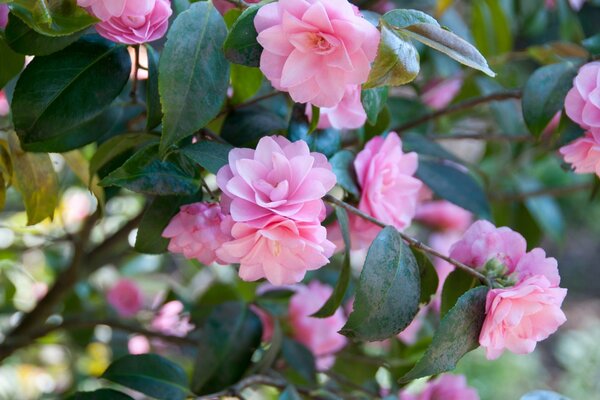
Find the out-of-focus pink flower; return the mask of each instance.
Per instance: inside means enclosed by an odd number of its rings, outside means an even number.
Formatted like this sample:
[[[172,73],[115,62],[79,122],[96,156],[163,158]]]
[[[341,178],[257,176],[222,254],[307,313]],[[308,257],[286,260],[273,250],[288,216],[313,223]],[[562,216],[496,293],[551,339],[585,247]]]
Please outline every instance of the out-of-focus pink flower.
[[[254,22],[258,35],[257,40],[264,49],[261,56],[260,68],[276,89],[289,92],[294,101],[302,103],[311,103],[319,107],[335,107],[343,98],[347,84],[360,85],[367,80],[370,70],[370,64],[375,58],[379,41],[379,31],[361,16],[357,8],[345,0],[282,0],[263,6],[258,12]]]
[[[463,231],[451,230],[449,231],[437,232],[430,235],[429,240],[429,245],[434,249],[444,255],[449,255],[451,246],[462,238]],[[431,302],[432,309],[439,312],[441,304],[441,295],[444,284],[448,276],[455,268],[453,265],[437,257],[433,257],[432,261],[436,270],[438,277],[438,286],[434,298]]]
[[[141,291],[136,283],[127,279],[121,279],[108,291],[107,296],[108,303],[117,311],[120,316],[125,317],[132,317],[142,308],[143,302],[143,296]]]
[[[334,353],[342,349],[348,340],[337,332],[344,326],[346,320],[340,307],[332,316],[325,318],[314,318],[310,316],[321,308],[334,291],[331,287],[316,281],[311,281],[307,286],[299,285],[289,304],[289,316],[294,338],[311,350],[317,360],[317,368],[322,371],[331,367],[335,360]]]
[[[129,353],[135,355],[140,354],[144,354],[150,352],[150,342],[146,336],[140,335],[133,335],[128,341],[128,349]]]
[[[596,132],[597,133],[586,132],[584,137],[579,138],[567,145],[560,148],[559,152],[563,155],[565,162],[573,165],[575,173],[596,173],[600,178],[600,131]]]
[[[438,200],[423,203],[418,206],[415,217],[419,221],[432,227],[432,228],[446,231],[451,230],[463,231],[467,229],[471,223],[472,219],[472,214],[468,211],[445,200]]]
[[[180,301],[174,300],[164,304],[159,310],[151,323],[151,329],[163,333],[174,336],[184,337],[191,331],[194,329],[194,325],[190,323],[189,316],[183,313],[184,306]]]
[[[409,345],[413,344],[417,341],[419,332],[423,326],[429,307],[426,305],[420,307],[417,314],[413,320],[404,330],[397,334],[397,338],[403,342]]]
[[[562,111],[558,111],[552,118],[542,132],[541,135],[543,137],[553,134],[558,127],[559,126],[562,115]]]
[[[571,7],[572,8],[576,11],[579,11],[582,7],[586,0],[569,0],[569,3]],[[556,8],[556,0],[545,0],[545,7],[552,10]]]
[[[595,61],[582,66],[574,80],[574,85],[568,93],[565,99],[565,110],[567,114],[572,120],[580,125],[583,129],[600,132],[600,62]]]
[[[35,282],[32,287],[33,294],[36,300],[41,300],[47,294],[48,290],[48,285],[44,282]]]
[[[302,222],[319,222],[325,217],[325,208],[322,198],[335,184],[336,178],[329,163],[324,155],[316,152],[311,153],[305,141],[292,142],[281,136],[264,137],[260,140],[256,149],[238,148],[231,150],[229,154],[229,164],[218,170],[217,183],[226,196],[231,199],[230,212],[234,221],[259,225],[264,224],[261,220],[274,214]],[[272,3],[265,6],[262,9],[280,3]]]
[[[433,79],[424,86],[421,98],[424,104],[435,110],[442,109],[452,102],[452,101],[461,90],[463,83],[463,79],[462,74],[451,78],[441,79]]]
[[[4,91],[0,89],[0,117],[3,117],[9,114],[10,110],[10,107]]]
[[[74,189],[69,189],[64,195],[61,200],[61,216],[66,226],[69,226],[80,222],[90,214],[92,210],[92,202],[90,194],[82,190]]]
[[[102,36],[114,42],[126,44],[140,44],[154,41],[163,37],[168,28],[168,20],[172,13],[169,0],[155,0],[153,7],[149,13],[144,15],[133,15],[125,14],[121,16],[112,17],[99,23],[95,26],[98,33]]]
[[[5,29],[8,22],[9,9],[7,4],[0,4],[0,29]]]
[[[553,286],[545,276],[536,275],[526,279],[512,287],[492,290],[488,293],[486,303],[486,317],[480,334],[479,341],[482,346],[486,348],[486,355],[488,359],[496,359],[507,349],[516,354],[524,354],[532,352],[535,348],[537,342],[545,339],[557,330],[567,319],[561,309],[562,303],[567,293],[566,289]]]
[[[371,8],[372,10],[378,13],[383,15],[384,14],[397,8],[393,2],[394,1],[386,0],[378,0]]]
[[[464,375],[458,375],[444,374],[435,379],[428,382],[422,392],[418,394],[412,394],[405,391],[401,392],[399,396],[399,400],[479,400],[479,396],[477,392],[474,388],[468,386]]]
[[[263,218],[260,226],[243,223],[236,223],[233,228],[232,233],[234,240],[224,244],[217,252],[218,256],[225,261],[233,263],[240,263],[239,275],[243,280],[254,281],[264,277],[273,284],[280,285],[296,283],[302,280],[307,271],[318,269],[329,262],[328,257],[332,256],[335,246],[326,239],[326,229],[317,222],[300,222],[278,216]]]
[[[148,15],[154,8],[157,0],[77,0],[78,5],[87,9],[92,14],[101,20],[104,21],[114,17],[128,16],[135,17],[142,17]]]
[[[361,127],[366,122],[367,116],[361,101],[361,89],[360,85],[347,85],[345,93],[342,99],[336,106],[328,108],[321,108],[319,121],[317,127],[321,129],[333,128],[338,129],[355,129]],[[306,114],[310,120],[312,117],[312,108],[310,102],[306,106]]]
[[[168,250],[174,253],[181,253],[189,259],[194,258],[206,265],[216,262],[220,264],[228,264],[219,257],[216,252],[224,243],[232,239],[231,232],[233,222],[230,216],[223,214],[220,205],[215,203],[200,202],[182,206],[179,213],[174,216],[161,235],[170,239]]]

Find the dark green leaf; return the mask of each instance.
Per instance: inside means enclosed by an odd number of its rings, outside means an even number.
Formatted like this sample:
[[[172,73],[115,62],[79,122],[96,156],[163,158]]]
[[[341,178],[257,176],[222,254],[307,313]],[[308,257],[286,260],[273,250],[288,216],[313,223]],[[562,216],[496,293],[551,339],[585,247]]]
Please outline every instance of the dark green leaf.
[[[260,106],[254,106],[252,107],[245,107],[234,111],[228,114],[223,124],[221,132],[221,137],[236,147],[240,147],[249,146],[257,142],[261,137],[281,133],[287,129],[287,125],[286,121],[273,111],[267,109]]]
[[[119,168],[112,172],[100,182],[100,186],[119,186],[136,192],[154,195],[191,195],[197,192],[199,187],[199,182],[195,179],[187,172],[183,170],[179,163],[168,159],[163,161],[158,156],[158,144],[151,144],[138,151]]]
[[[419,268],[410,249],[403,241],[398,231],[392,227],[386,227],[378,235],[370,246],[363,269],[361,273],[354,303],[354,308],[346,324],[340,332],[349,337],[361,340],[373,341],[386,339],[397,334],[410,324],[418,311],[420,295],[420,287]]]
[[[361,94],[361,102],[366,112],[368,121],[371,125],[375,125],[378,119],[378,116],[385,106],[388,96],[388,87],[378,87],[380,88],[367,89],[363,90]]]
[[[419,160],[417,175],[436,195],[472,212],[479,217],[486,219],[490,219],[490,208],[486,197],[480,185],[467,173],[451,164],[437,161],[423,160]]]
[[[263,75],[260,69],[237,64],[233,64],[231,67],[231,79],[233,94],[231,100],[233,104],[238,104],[251,98],[258,92],[261,86],[263,78]]]
[[[390,110],[386,105],[379,114],[376,123],[372,126],[368,121],[364,126],[364,137],[360,139],[362,143],[364,143],[376,136],[381,135],[388,131],[390,127],[391,117]]]
[[[256,298],[256,304],[261,308],[265,310],[271,314],[275,316],[282,316],[286,314],[288,310],[289,300],[295,293],[294,291],[287,289],[275,289],[267,291]]]
[[[160,149],[162,155],[172,145],[208,124],[219,112],[226,95],[229,79],[229,65],[221,50],[227,31],[224,21],[211,2],[198,2],[191,5],[189,9],[178,16],[168,32],[166,44],[161,56],[159,66],[159,89],[163,112],[163,135]]]
[[[504,54],[512,50],[512,38],[511,25],[506,12],[498,0],[486,0],[473,3],[472,20],[472,30],[477,48],[486,56],[492,56]]]
[[[250,364],[252,355],[260,343],[262,328],[260,320],[256,315],[244,305],[239,303],[225,303],[215,307],[205,323],[193,373],[192,388],[195,393],[200,395],[217,392],[237,382]]]
[[[278,400],[302,400],[302,399],[296,389],[292,385],[288,385],[285,389],[279,396]]]
[[[254,23],[254,19],[261,5],[253,5],[245,10],[233,25],[227,37],[223,46],[224,53],[228,60],[234,63],[254,67],[258,67],[259,65],[262,48],[256,39],[257,33]]]
[[[128,53],[124,46],[117,46],[103,39],[86,37],[61,51],[44,57],[36,57],[21,74],[16,86],[12,104],[13,116],[15,127],[25,149],[31,148],[37,151],[66,151],[90,142],[107,130],[101,129],[81,140],[79,132],[85,132],[97,125],[101,114],[119,94],[127,81],[130,73],[131,65]],[[114,124],[114,116],[106,121],[107,126]]]
[[[350,150],[341,150],[332,157],[329,161],[332,166],[334,174],[336,175],[337,183],[340,186],[349,193],[358,198],[360,192],[356,180],[356,175],[354,169],[353,163],[355,156]]]
[[[146,82],[146,110],[147,114],[146,123],[146,130],[150,131],[161,123],[162,115],[159,92],[158,73],[158,67],[159,57],[157,52],[148,44],[146,44],[148,63],[148,78]]]
[[[102,378],[124,386],[145,394],[153,398],[161,400],[182,400],[187,397],[188,389],[188,380],[184,370],[178,365],[167,359],[156,354],[142,354],[140,355],[127,355],[114,361],[103,374]]]
[[[35,0],[16,0],[9,5],[12,14],[16,15],[30,27],[41,34],[49,36],[66,36],[82,30],[99,21],[98,20],[76,4],[76,0],[59,0],[55,1]]]
[[[216,174],[220,168],[228,164],[228,156],[233,147],[229,145],[213,141],[201,141],[182,148],[181,153],[210,172]]]
[[[419,268],[421,287],[420,303],[425,304],[431,300],[431,296],[436,293],[439,281],[436,269],[427,255],[423,252],[413,249],[411,249]]]
[[[311,384],[316,383],[316,369],[315,358],[310,350],[300,343],[292,339],[284,338],[282,349],[283,357],[289,366],[291,368],[296,372],[307,382]]]
[[[314,132],[317,128],[318,122],[319,124],[320,114],[320,108],[314,105],[311,105],[311,118],[310,123],[308,129],[308,134],[310,134]]]
[[[85,31],[80,31],[67,36],[53,37],[41,34],[32,29],[19,18],[10,13],[8,24],[5,31],[6,40],[9,46],[18,53],[23,54],[41,56],[50,54],[63,49],[79,39]]]
[[[272,334],[269,348],[264,353],[260,361],[253,365],[251,369],[249,370],[247,375],[250,375],[254,373],[260,374],[265,373],[272,368],[278,357],[281,351],[283,342],[283,333],[279,319],[274,319],[273,322]],[[265,330],[265,326],[263,324],[263,330]]]
[[[531,214],[531,215],[546,234],[554,240],[558,242],[563,238],[565,229],[564,219],[559,205],[556,200],[551,196],[534,196],[532,197],[527,197],[524,201],[525,206]],[[526,179],[520,179],[518,183],[520,192],[529,192],[542,189],[542,185],[534,180]]]
[[[133,400],[133,398],[121,392],[112,389],[108,389],[104,388],[93,391],[87,392],[78,392],[68,398],[68,400]]]
[[[587,50],[594,56],[600,54],[600,33],[598,33],[582,41],[582,44],[585,48]]]
[[[24,65],[25,59],[24,55],[16,53],[14,50],[9,47],[4,37],[0,32],[0,58],[2,61],[2,65],[0,69],[0,89],[4,87],[8,82],[21,72]]]
[[[324,154],[326,157],[330,157],[341,148],[341,141],[340,132],[334,128],[326,129],[322,129],[311,133],[309,125],[305,114],[306,106],[302,104],[297,104],[292,111],[292,116],[289,123],[288,130],[288,139],[294,142],[299,140],[303,140],[307,143],[310,150]]]
[[[573,80],[577,73],[577,66],[570,62],[565,62],[544,66],[535,71],[528,80],[523,90],[522,106],[524,119],[530,131],[535,135],[540,135],[557,112],[563,108],[565,96],[573,84]]]
[[[458,269],[456,269],[447,276],[442,290],[440,312],[440,316],[443,317],[456,303],[459,298],[466,292],[475,286],[477,282],[474,277],[463,271]]]
[[[89,163],[90,172],[90,176],[94,176],[104,166],[112,160],[127,151],[135,148],[143,144],[158,141],[158,137],[154,135],[142,133],[131,133],[114,136],[100,145],[96,150]]]
[[[415,132],[408,132],[402,135],[402,139],[403,149],[406,151],[415,151],[420,155],[424,155],[440,159],[444,159],[453,161],[457,163],[461,163],[461,160],[434,141],[427,138],[422,135]]]
[[[422,377],[441,373],[454,369],[457,363],[465,354],[479,346],[478,339],[485,316],[485,305],[488,288],[483,285],[472,289],[459,298],[458,302],[445,316],[436,332],[431,344],[424,355],[412,370],[400,379],[401,384]]]

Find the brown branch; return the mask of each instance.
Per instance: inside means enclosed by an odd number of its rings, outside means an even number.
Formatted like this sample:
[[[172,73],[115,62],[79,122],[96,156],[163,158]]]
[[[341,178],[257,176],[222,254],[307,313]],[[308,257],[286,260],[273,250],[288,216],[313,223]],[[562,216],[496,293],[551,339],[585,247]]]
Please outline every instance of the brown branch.
[[[489,196],[492,201],[508,202],[519,201],[534,197],[547,196],[557,197],[572,194],[579,191],[590,190],[594,188],[594,183],[581,183],[568,186],[548,188],[544,188],[537,190],[518,193],[496,193],[498,194],[490,193]]]
[[[132,85],[130,93],[130,97],[133,104],[137,104],[137,92],[138,78],[139,64],[140,52],[139,45],[133,46],[134,50],[134,58],[133,79]]]
[[[482,104],[494,101],[498,101],[512,99],[517,99],[521,97],[521,92],[517,90],[501,92],[479,97],[473,98],[447,107],[423,116],[414,120],[398,126],[391,130],[398,132],[402,132],[413,128],[434,119],[450,114],[466,110]]]

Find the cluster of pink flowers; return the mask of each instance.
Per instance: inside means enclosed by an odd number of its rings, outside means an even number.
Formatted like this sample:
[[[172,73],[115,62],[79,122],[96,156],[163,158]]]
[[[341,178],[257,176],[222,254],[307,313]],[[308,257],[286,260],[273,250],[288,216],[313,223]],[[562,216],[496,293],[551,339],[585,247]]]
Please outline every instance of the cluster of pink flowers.
[[[600,177],[600,102],[597,98],[600,94],[600,62],[592,62],[582,66],[574,80],[574,86],[568,93],[565,100],[565,110],[570,119],[579,124],[586,132],[584,136],[561,148],[560,152],[566,162],[572,164],[576,173],[595,173]]]
[[[142,292],[136,283],[128,279],[120,279],[107,293],[107,301],[117,312],[121,317],[132,317],[138,313],[142,308],[144,300]]]
[[[432,380],[430,380],[420,392],[416,394],[406,391],[402,391],[399,396],[399,400],[479,400],[479,396],[476,390],[468,386],[464,375],[458,375],[444,374]]]
[[[114,42],[128,44],[137,44],[151,42],[163,37],[168,28],[168,20],[172,13],[170,0],[77,0],[78,5],[85,8],[93,15],[102,21],[96,25],[97,32],[102,36]]]
[[[477,221],[468,229],[463,238],[451,247],[450,257],[476,268],[483,269],[486,273],[505,278],[505,287],[489,290],[486,302],[486,316],[479,340],[480,344],[485,347],[488,360],[497,358],[507,349],[518,354],[525,354],[533,351],[537,342],[545,339],[557,330],[567,319],[560,308],[568,290],[559,287],[560,280],[556,259],[546,257],[544,250],[537,248],[527,252],[525,239],[518,233],[506,227],[497,228],[487,221]]]

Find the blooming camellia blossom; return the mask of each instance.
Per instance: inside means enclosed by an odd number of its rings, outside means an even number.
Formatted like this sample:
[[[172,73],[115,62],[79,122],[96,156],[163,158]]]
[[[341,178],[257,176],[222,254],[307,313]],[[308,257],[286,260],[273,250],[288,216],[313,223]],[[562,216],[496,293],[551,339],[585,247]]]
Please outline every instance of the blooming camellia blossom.
[[[572,164],[574,168],[575,173],[596,173],[600,178],[600,131],[594,133],[590,132],[586,132],[584,137],[579,138],[567,145],[560,148],[559,152],[563,155],[565,162]]]
[[[297,286],[296,292],[290,300],[289,309],[289,320],[293,333],[293,337],[308,348],[315,355],[318,370],[326,370],[332,366],[335,359],[332,354],[344,348],[348,339],[337,332],[345,325],[346,319],[341,308],[338,308],[332,316],[325,318],[315,318],[310,316],[321,308],[331,295],[334,290],[329,286],[313,280],[307,286],[301,285]]]
[[[440,376],[437,378],[428,382],[422,392],[418,394],[414,394],[404,391],[400,393],[399,400],[479,400],[479,396],[476,390],[468,386],[464,375],[456,375],[446,374]]]
[[[600,132],[600,62],[595,61],[587,64],[581,67],[577,75],[574,79],[573,86],[569,91],[565,99],[565,110],[570,119],[579,124],[583,129],[587,130]]]
[[[99,23],[95,26],[98,33],[102,36],[114,42],[128,44],[137,44],[151,42],[163,37],[167,30],[168,26],[168,20],[172,13],[169,0],[155,0],[153,6],[147,14],[139,15],[124,14],[120,16],[114,16]]]
[[[370,70],[370,64],[375,58],[379,41],[379,31],[359,14],[358,9],[346,0],[281,0],[261,7],[253,22],[258,33],[257,40],[264,49],[261,55],[260,68],[276,89],[289,92],[294,101],[302,103],[311,103],[319,107],[335,107],[342,99],[349,84],[359,85],[367,81]]]
[[[107,292],[107,299],[108,303],[115,308],[119,315],[123,317],[132,317],[142,308],[143,302],[143,296],[141,291],[136,283],[127,279],[121,279]]]
[[[157,0],[77,0],[78,5],[86,9],[100,20],[105,21],[113,17],[129,16],[138,17],[142,17],[150,13],[154,8]]]
[[[338,129],[355,129],[360,127],[365,123],[367,116],[361,101],[361,90],[360,85],[347,85],[343,99],[334,107],[328,108],[321,108],[319,121],[317,127],[321,129],[333,128]],[[312,107],[309,102],[306,107],[306,114],[310,120],[312,117]]]
[[[435,200],[422,203],[418,207],[416,211],[415,218],[421,222],[436,229],[443,231],[465,231],[469,226],[472,219],[472,214],[468,211],[454,204],[444,200]]]
[[[204,264],[210,264],[214,262],[221,264],[228,264],[217,256],[216,251],[224,243],[232,239],[231,234],[233,223],[231,217],[223,213],[219,204],[203,202],[199,202],[182,206],[178,214],[174,216],[161,235],[170,239],[168,250],[174,253],[181,253],[188,259],[194,258]]]
[[[461,75],[445,79],[436,79],[429,82],[424,86],[422,95],[421,96],[421,100],[432,109],[437,110],[442,109],[452,102],[462,87],[463,83],[463,77]]]

